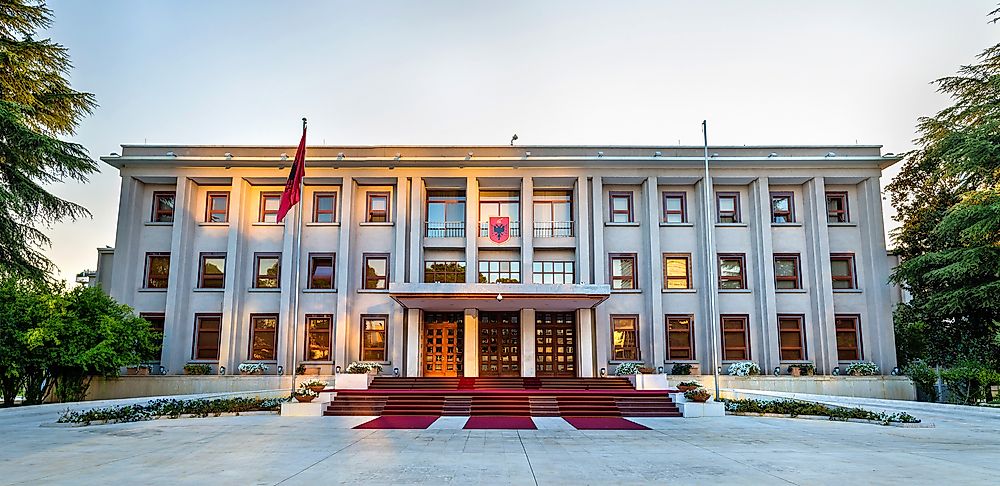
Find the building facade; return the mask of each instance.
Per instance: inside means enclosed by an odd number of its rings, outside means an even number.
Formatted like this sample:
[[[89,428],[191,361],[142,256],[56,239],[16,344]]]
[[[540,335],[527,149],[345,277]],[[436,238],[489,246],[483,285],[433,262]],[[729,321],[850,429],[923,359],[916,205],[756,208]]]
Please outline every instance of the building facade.
[[[466,146],[309,147],[301,203],[281,224],[274,221],[294,147],[130,145],[102,160],[119,169],[122,179],[115,254],[103,256],[98,278],[109,292],[163,329],[162,371],[175,375],[188,363],[208,363],[215,372],[235,373],[241,362],[265,362],[287,373],[301,364],[327,374],[354,361],[377,361],[403,376],[598,376],[629,360],[669,371],[673,364],[698,364],[704,373],[737,360],[753,360],[766,370],[809,361],[823,374],[856,360],[872,360],[885,370],[896,365],[879,175],[898,158],[882,155],[879,146],[710,147],[712,189],[706,206],[702,147]],[[705,225],[714,232],[715,252],[707,251]],[[710,316],[709,294],[715,293],[718,312]]]

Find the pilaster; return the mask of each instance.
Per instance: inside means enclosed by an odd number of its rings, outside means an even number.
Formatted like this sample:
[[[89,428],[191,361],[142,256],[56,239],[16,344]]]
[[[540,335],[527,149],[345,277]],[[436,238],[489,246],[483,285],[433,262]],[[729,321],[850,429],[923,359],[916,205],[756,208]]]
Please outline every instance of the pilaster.
[[[646,209],[642,224],[646,234],[645,243],[647,257],[650,264],[639,268],[648,268],[648,284],[644,294],[648,296],[646,300],[650,310],[650,317],[648,321],[651,327],[651,332],[645,333],[653,338],[650,347],[652,359],[650,366],[655,368],[665,363],[666,349],[665,324],[664,320],[662,287],[663,277],[663,260],[661,254],[661,249],[659,225],[659,203],[657,178],[652,176],[646,178],[643,184],[643,190],[646,200],[644,205]],[[640,330],[640,337],[644,334]]]
[[[406,336],[406,355],[403,369],[402,376],[411,377],[423,376],[420,358],[423,347],[423,342],[421,338],[421,309],[407,309]]]
[[[526,377],[534,377],[536,374],[536,346],[535,342],[536,310],[525,308],[520,310],[521,364],[521,376]]]
[[[355,184],[352,177],[345,176],[342,183],[341,194],[341,211],[342,219],[340,227],[340,239],[338,243],[336,275],[338,290],[336,295],[337,303],[336,319],[335,323],[334,364],[346,367],[348,363],[347,353],[349,341],[350,301],[349,297],[354,295],[358,284],[350,279],[352,264],[356,263],[350,252],[351,248],[351,242],[354,226],[354,197]]]
[[[769,179],[762,176],[752,183],[750,189],[751,215],[751,249],[752,263],[747,270],[756,269],[752,273],[754,305],[760,320],[757,334],[761,339],[760,353],[756,357],[764,373],[768,372],[780,364],[780,357],[777,326],[776,295],[773,259],[773,246],[771,222]]]
[[[464,363],[463,368],[465,377],[478,377],[479,363],[479,344],[478,321],[478,309],[464,309],[464,340],[463,359]]]
[[[577,271],[577,282],[584,284],[591,283],[591,239],[594,229],[590,223],[592,216],[590,190],[586,176],[579,176],[577,180],[574,199],[575,203],[574,211],[576,215],[575,230],[577,245],[576,251]]]
[[[478,283],[478,254],[479,218],[479,188],[478,179],[473,176],[468,176],[466,184],[466,253],[465,257],[466,261],[466,283]],[[478,362],[475,369],[478,370]],[[467,368],[466,373],[470,372]]]
[[[592,377],[597,376],[597,371],[595,365],[595,355],[594,326],[594,310],[590,308],[582,308],[577,310],[577,377]]]
[[[424,199],[423,178],[415,177],[410,180],[409,199],[409,219],[410,229],[409,233],[410,241],[406,254],[409,258],[409,269],[408,282],[417,283],[423,281],[423,218],[422,214],[424,210],[423,199]],[[467,214],[470,209],[466,207]]]
[[[193,336],[194,316],[190,313],[189,299],[193,285],[192,269],[197,267],[197,254],[192,262],[195,220],[196,216],[194,212],[196,188],[194,182],[185,177],[178,177],[175,198],[175,215],[181,215],[175,218],[171,235],[170,262],[165,310],[164,348],[161,355],[166,361],[165,367],[175,373],[183,373],[183,367],[191,357],[191,351]],[[144,255],[136,255],[141,262]],[[141,280],[143,271],[138,271]]]
[[[245,255],[244,235],[249,232],[250,226],[244,217],[245,211],[235,208],[245,208],[247,204],[247,182],[241,177],[235,177],[230,188],[230,200],[231,204],[230,219],[230,230],[227,236],[227,243],[225,267],[225,279],[222,306],[222,315],[220,339],[220,362],[229,370],[235,370],[239,363],[239,353],[240,317],[243,313],[243,300],[247,294],[246,290],[247,284],[246,270],[252,266],[252,256]],[[284,346],[287,340],[288,321],[283,313],[279,322],[278,345],[277,354],[279,364],[286,360]]]
[[[818,373],[830,373],[837,364],[837,356],[832,281],[830,266],[830,249],[825,197],[825,180],[821,177],[815,177],[805,184],[804,191],[805,220],[804,221],[807,242],[806,255],[802,260],[803,272],[809,290],[811,315],[807,319],[807,339],[812,331],[814,346],[811,353]]]
[[[868,311],[868,316],[862,316],[861,325],[864,358],[876,362],[884,373],[896,366],[896,359],[889,280],[890,270],[886,249],[880,186],[878,177],[870,177],[858,184],[857,189],[860,211],[861,246],[857,263],[861,279],[860,286],[864,293]]]
[[[523,177],[520,197],[521,221],[521,241],[522,245],[521,250],[521,282],[528,283],[532,282],[533,254],[533,235],[534,231],[533,208],[533,179],[530,177]],[[534,368],[532,364],[532,373],[534,372]]]

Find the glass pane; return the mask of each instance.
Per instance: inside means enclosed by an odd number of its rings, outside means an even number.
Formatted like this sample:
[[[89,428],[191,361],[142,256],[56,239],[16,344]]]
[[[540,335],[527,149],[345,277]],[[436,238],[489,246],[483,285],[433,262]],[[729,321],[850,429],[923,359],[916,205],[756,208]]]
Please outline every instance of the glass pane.
[[[537,222],[548,222],[552,221],[552,205],[549,203],[535,203],[533,208],[534,220]]]
[[[850,262],[846,260],[831,260],[831,271],[834,276],[850,276]]]
[[[772,198],[772,210],[776,212],[788,212],[790,205],[790,198],[784,196]]]
[[[560,222],[567,222],[572,221],[571,210],[571,205],[568,201],[563,203],[554,203],[552,207],[552,220]]]
[[[723,259],[720,264],[720,271],[722,276],[737,277],[741,275],[741,261],[737,259]]]
[[[224,275],[225,259],[224,257],[206,257],[204,260],[204,268],[203,270],[205,275]]]
[[[371,201],[371,208],[374,210],[383,210],[383,211],[387,209],[387,198],[384,196],[372,196]]]
[[[332,211],[333,207],[333,200],[334,200],[333,196],[317,196],[317,207],[321,210],[328,211]]]
[[[672,211],[680,211],[682,208],[681,198],[677,197],[668,197],[666,200],[666,209]]]
[[[465,202],[458,202],[456,203],[452,203],[447,205],[445,213],[446,221],[455,222],[460,222],[465,220]]]
[[[369,275],[373,274],[379,277],[383,277],[387,274],[385,273],[386,265],[386,260],[383,258],[367,258],[367,264]]]
[[[775,261],[775,272],[776,276],[786,276],[791,277],[795,276],[795,261],[790,259],[779,259]]]
[[[615,196],[611,198],[612,204],[612,208],[617,211],[627,211],[629,208],[629,203],[627,198],[623,196]]]
[[[682,258],[668,258],[666,263],[667,275],[671,277],[687,277],[687,260]]]
[[[217,210],[222,211],[226,209],[228,197],[220,195],[218,196],[213,196],[211,199],[211,206],[213,210]]]
[[[718,198],[718,209],[721,211],[726,211],[730,212],[735,211],[735,198],[728,196]]]
[[[671,223],[682,223],[683,219],[682,214],[677,213],[673,213],[671,214],[667,214],[666,217],[666,222]]]
[[[445,222],[445,203],[428,203],[427,212],[427,222]]]

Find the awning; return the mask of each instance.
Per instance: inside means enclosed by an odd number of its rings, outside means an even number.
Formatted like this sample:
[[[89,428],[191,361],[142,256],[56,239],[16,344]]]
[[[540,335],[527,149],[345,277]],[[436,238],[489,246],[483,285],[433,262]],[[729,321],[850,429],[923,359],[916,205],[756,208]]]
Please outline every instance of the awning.
[[[519,284],[392,283],[390,287],[390,296],[397,302],[407,308],[415,308],[430,311],[460,311],[466,309],[477,309],[485,311],[513,311],[530,308],[542,311],[571,311],[582,308],[594,308],[610,296],[610,285],[576,284],[557,285]]]

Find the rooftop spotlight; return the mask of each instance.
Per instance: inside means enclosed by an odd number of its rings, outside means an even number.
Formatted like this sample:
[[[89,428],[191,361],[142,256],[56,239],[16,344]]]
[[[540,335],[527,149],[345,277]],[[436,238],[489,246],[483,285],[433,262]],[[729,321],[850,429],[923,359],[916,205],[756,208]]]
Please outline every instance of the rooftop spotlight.
[[[399,160],[401,156],[401,153],[396,153],[394,157],[394,160]]]
[[[226,152],[224,155],[227,161],[228,160],[232,160],[233,156],[234,155],[230,152]]]
[[[768,158],[771,158],[776,157],[779,155],[775,152],[771,152],[768,156]]]
[[[166,156],[171,157],[176,157],[176,156],[175,152],[171,151],[167,151],[169,152],[166,152]]]
[[[598,151],[597,154],[598,157],[602,157],[604,156],[604,152],[602,151]]]
[[[345,156],[344,152],[339,152],[337,155],[337,159],[339,160],[344,158]]]
[[[287,153],[281,153],[280,155],[280,159],[283,161],[287,160],[288,158],[288,157]]]
[[[655,151],[654,153],[654,157],[658,157],[662,156],[662,152],[660,151]]]
[[[525,157],[529,157],[531,156],[531,152],[530,151],[526,151],[525,153]]]
[[[831,151],[826,154],[826,157],[835,157],[837,155],[836,153]]]
[[[117,157],[118,155],[119,157],[119,154],[115,152],[113,152],[109,155]]]
[[[518,140],[518,137],[516,133],[512,136],[512,137],[510,141],[510,145],[513,146],[515,141]]]
[[[499,303],[500,302],[504,299],[503,298],[502,294],[498,293],[496,297],[496,299]]]

